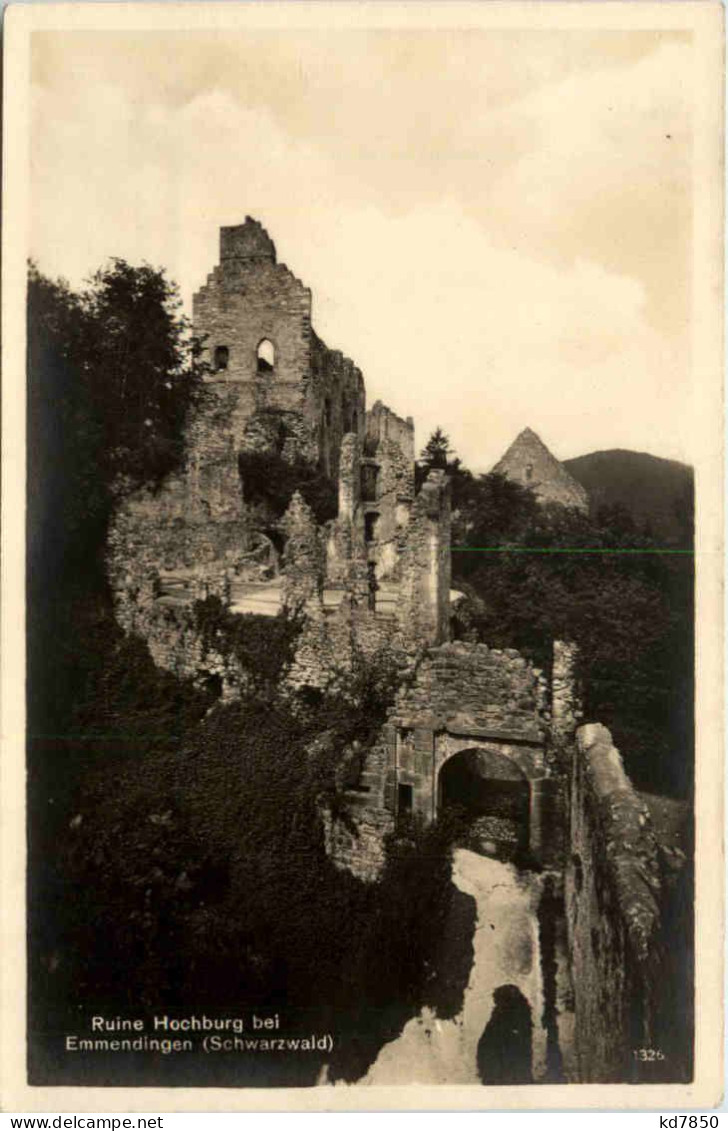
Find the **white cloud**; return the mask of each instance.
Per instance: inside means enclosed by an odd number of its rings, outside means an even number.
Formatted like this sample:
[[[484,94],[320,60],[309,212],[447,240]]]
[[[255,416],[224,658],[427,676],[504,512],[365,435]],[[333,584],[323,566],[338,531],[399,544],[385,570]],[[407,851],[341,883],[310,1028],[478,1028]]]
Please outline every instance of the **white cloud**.
[[[521,427],[533,426],[561,457],[610,446],[636,447],[679,458],[690,458],[690,389],[684,328],[674,312],[685,309],[684,280],[677,277],[687,238],[689,123],[680,81],[687,45],[673,42],[635,56],[587,69],[577,52],[554,49],[553,73],[532,50],[530,83],[507,83],[516,61],[489,60],[493,99],[483,97],[482,76],[455,66],[462,53],[452,47],[445,70],[422,81],[422,59],[385,61],[365,75],[366,51],[333,79],[324,48],[300,53],[300,88],[310,98],[281,104],[275,84],[276,66],[290,63],[289,51],[270,58],[269,74],[256,80],[260,98],[244,97],[229,79],[230,68],[187,99],[168,96],[141,71],[99,79],[97,58],[92,98],[68,54],[65,70],[35,92],[33,249],[43,269],[78,281],[111,254],[166,265],[188,299],[217,261],[217,228],[254,214],[267,226],[283,261],[313,289],[315,326],[328,343],[352,356],[365,372],[370,401],[379,395],[401,413],[415,415],[420,443],[441,423],[467,462],[482,469],[493,463]],[[317,127],[312,110],[339,82],[342,94]],[[399,104],[404,89],[410,92],[409,112]],[[176,73],[167,59],[162,78]]]

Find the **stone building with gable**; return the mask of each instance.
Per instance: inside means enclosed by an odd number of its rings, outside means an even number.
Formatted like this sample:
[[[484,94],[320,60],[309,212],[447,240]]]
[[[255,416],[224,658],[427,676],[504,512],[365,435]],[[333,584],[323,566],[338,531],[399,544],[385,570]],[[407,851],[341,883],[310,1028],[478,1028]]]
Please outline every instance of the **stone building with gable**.
[[[584,487],[574,479],[533,430],[527,427],[516,438],[492,470],[532,491],[540,503],[553,503],[587,512],[589,507],[588,495]]]

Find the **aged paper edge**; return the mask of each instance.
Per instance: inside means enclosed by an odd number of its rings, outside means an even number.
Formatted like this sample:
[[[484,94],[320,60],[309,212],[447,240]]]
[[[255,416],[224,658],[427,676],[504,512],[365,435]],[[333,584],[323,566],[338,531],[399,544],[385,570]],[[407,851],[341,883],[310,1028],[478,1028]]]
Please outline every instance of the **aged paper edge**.
[[[3,404],[2,707],[4,756],[0,776],[2,786],[0,943],[2,950],[0,1107],[5,1111],[227,1111],[572,1109],[653,1110],[709,1108],[720,1104],[723,1088],[723,1036],[724,858],[723,835],[723,429],[722,399],[723,189],[723,8],[696,0],[666,3],[598,3],[469,3],[61,4],[10,6],[5,13],[3,232]],[[695,1079],[691,1085],[569,1085],[491,1088],[448,1085],[379,1087],[357,1085],[299,1089],[28,1087],[26,1081],[25,1002],[24,642],[25,342],[24,307],[28,238],[29,46],[33,30],[213,29],[292,26],[341,28],[498,27],[517,28],[691,29],[695,44],[693,379],[702,453],[696,464],[696,691],[696,1012]]]

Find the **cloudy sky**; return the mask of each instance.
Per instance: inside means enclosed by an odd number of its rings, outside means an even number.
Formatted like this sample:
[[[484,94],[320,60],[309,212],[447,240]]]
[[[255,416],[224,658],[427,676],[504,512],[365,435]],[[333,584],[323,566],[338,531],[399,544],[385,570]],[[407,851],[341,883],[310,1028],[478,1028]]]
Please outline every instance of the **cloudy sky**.
[[[350,355],[364,371],[370,403],[379,396],[398,412],[415,416],[418,445],[440,424],[468,466],[486,471],[523,426],[533,427],[560,458],[616,446],[689,461],[694,458],[689,336],[691,237],[691,37],[673,31],[501,30],[252,30],[236,32],[34,33],[32,56],[33,87],[31,252],[44,272],[78,283],[112,255],[166,267],[188,300],[217,260],[217,228],[252,215],[265,224],[283,261],[313,290],[313,323],[327,344]]]

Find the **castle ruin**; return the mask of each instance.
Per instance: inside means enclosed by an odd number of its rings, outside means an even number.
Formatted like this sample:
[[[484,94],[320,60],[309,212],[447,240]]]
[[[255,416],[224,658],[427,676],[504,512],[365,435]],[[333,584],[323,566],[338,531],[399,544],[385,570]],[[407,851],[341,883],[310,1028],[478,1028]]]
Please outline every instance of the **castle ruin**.
[[[107,559],[117,619],[123,628],[144,638],[156,663],[182,677],[215,681],[223,698],[234,698],[245,684],[246,672],[197,630],[191,610],[198,600],[215,596],[227,611],[273,617],[283,608],[302,610],[306,618],[288,681],[292,687],[320,687],[358,651],[368,657],[385,647],[401,659],[403,678],[385,724],[368,750],[343,752],[342,796],[347,818],[323,812],[327,849],[334,862],[369,883],[382,873],[387,836],[404,815],[432,822],[447,805],[478,795],[483,852],[528,860],[566,882],[567,914],[575,960],[589,982],[589,1002],[608,1001],[618,969],[633,998],[629,1008],[612,1009],[613,1032],[576,1000],[585,1079],[625,1079],[625,1052],[638,1040],[649,1046],[654,1025],[650,940],[659,929],[656,851],[640,805],[603,728],[575,739],[579,720],[572,647],[556,642],[551,672],[540,671],[516,651],[451,640],[450,493],[446,473],[435,469],[415,491],[414,425],[378,401],[367,409],[364,378],[354,362],[324,343],[312,327],[312,292],[277,258],[274,243],[259,223],[248,217],[242,225],[220,229],[220,260],[193,299],[194,325],[210,367],[201,396],[187,426],[184,465],[156,491],[140,490],[120,505],[110,533]],[[293,491],[283,514],[257,495],[250,471],[267,459],[333,486],[337,513],[318,517],[302,489]],[[535,435],[523,433],[519,462],[540,478],[557,463]],[[631,864],[630,846],[614,843],[621,829],[639,840],[640,856]],[[570,505],[585,507],[585,495],[556,475]]]

